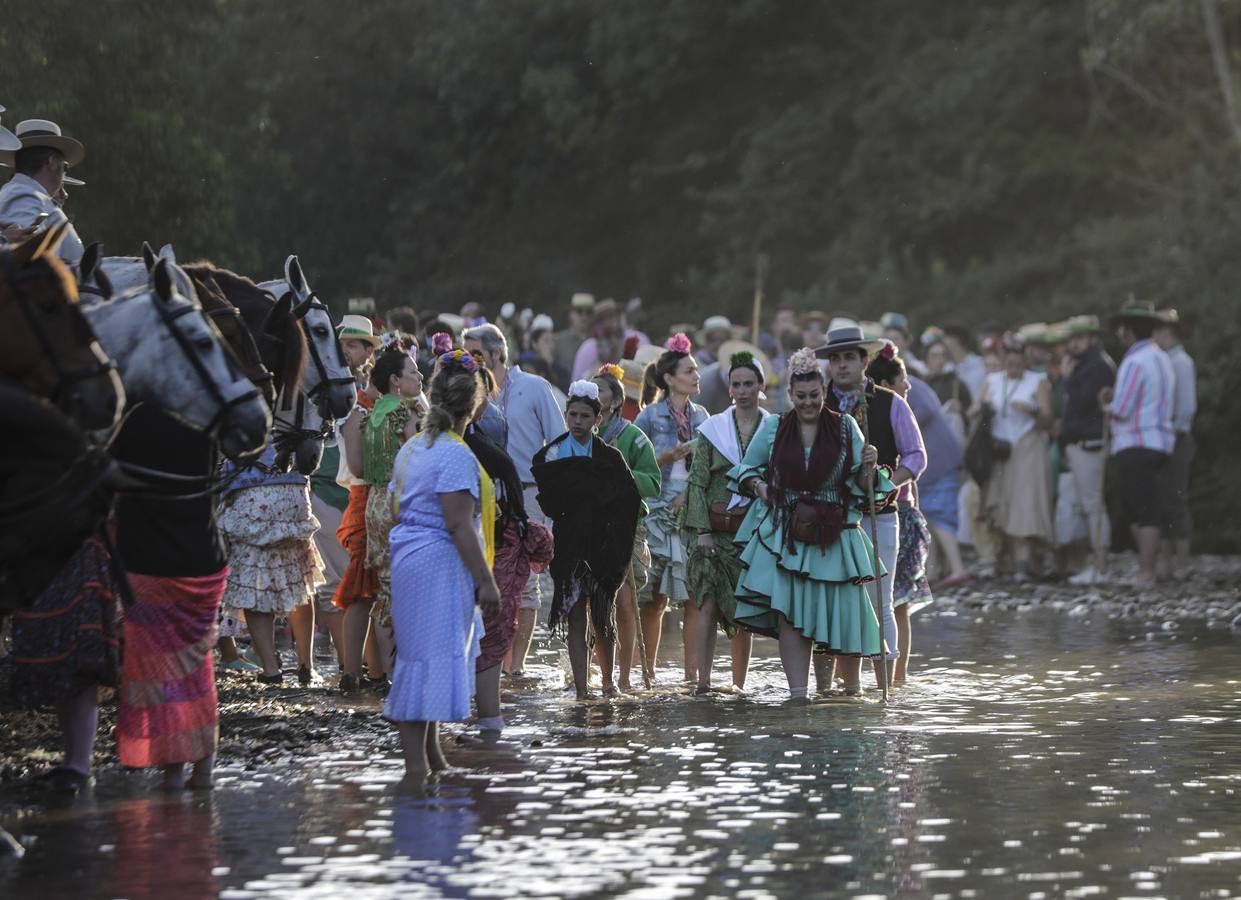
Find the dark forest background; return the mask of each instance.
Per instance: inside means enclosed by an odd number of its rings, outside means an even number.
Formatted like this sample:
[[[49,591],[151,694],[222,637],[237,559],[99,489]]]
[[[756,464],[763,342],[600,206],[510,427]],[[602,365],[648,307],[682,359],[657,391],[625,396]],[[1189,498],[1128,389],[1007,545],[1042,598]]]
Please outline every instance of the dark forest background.
[[[1229,448],[1241,390],[1241,247],[1241,114],[1234,99],[1241,62],[1241,3],[1234,0],[1011,0],[959,3],[615,0],[177,0],[16,0],[0,15],[0,69],[6,125],[31,116],[55,119],[89,148],[69,207],[85,240],[103,239],[110,254],[133,254],[144,240],[174,243],[183,259],[204,256],[252,275],[274,276],[288,252],[298,252],[316,288],[341,311],[348,295],[373,295],[381,305],[453,310],[474,299],[492,313],[505,299],[559,314],[573,291],[643,298],[657,325],[718,312],[748,320],[756,253],[768,255],[767,302],[874,317],[885,309],[904,310],[915,323],[1049,320],[1080,312],[1107,313],[1130,295],[1181,308],[1195,327],[1187,343],[1201,371],[1200,466],[1195,485],[1201,549],[1237,550],[1241,485]]]

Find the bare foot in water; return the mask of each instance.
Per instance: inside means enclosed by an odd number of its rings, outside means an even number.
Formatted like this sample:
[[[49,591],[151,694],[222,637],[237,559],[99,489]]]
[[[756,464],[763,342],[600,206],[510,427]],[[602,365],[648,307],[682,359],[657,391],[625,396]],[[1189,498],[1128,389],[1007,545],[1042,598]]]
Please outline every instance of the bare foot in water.
[[[213,778],[214,754],[206,757],[194,763],[190,777],[185,782],[184,788],[192,790],[211,790],[214,786]]]

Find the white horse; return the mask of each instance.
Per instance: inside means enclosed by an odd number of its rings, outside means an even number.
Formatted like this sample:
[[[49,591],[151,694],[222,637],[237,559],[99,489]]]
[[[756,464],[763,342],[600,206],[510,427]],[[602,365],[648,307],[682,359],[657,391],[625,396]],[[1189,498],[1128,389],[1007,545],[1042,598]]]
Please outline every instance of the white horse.
[[[221,450],[228,456],[240,455],[263,445],[271,422],[270,413],[257,388],[240,373],[224,347],[219,332],[202,311],[188,277],[167,258],[156,260],[147,274],[143,261],[121,259],[117,264],[104,263],[105,276],[99,290],[83,290],[84,311],[104,351],[116,364],[129,401],[154,403],[190,427],[218,434]],[[118,284],[131,284],[135,262],[145,274],[130,290],[108,296],[107,284],[114,276]],[[98,277],[96,270],[84,274],[84,285]],[[89,304],[91,293],[97,293],[103,298]]]
[[[322,420],[346,417],[356,402],[356,382],[345,361],[327,308],[309,287],[297,257],[291,254],[284,264],[284,279],[261,282],[258,286],[280,298],[291,292],[295,299],[295,315],[300,316],[307,341],[310,358],[301,382],[301,388],[317,408]]]

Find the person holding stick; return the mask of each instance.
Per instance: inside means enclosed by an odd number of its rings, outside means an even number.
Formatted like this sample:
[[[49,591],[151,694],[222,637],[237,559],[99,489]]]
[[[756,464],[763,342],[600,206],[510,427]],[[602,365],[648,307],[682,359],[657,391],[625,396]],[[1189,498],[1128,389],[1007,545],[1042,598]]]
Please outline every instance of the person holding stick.
[[[864,377],[869,358],[885,348],[886,342],[865,340],[860,328],[851,324],[830,330],[826,336],[826,343],[815,351],[817,357],[828,361],[830,381],[826,402],[829,409],[853,417],[859,423],[868,443],[876,447],[878,464],[889,468],[893,485],[899,490],[894,501],[869,510],[874,541],[884,570],[872,591],[880,602],[884,621],[883,633],[888,639],[886,662],[893,665],[900,655],[894,638],[897,632],[893,590],[894,578],[882,575],[895,572],[900,542],[897,503],[912,499],[913,482],[926,467],[926,454],[916,417],[904,399]],[[816,676],[820,692],[826,692],[831,687],[832,661],[821,655],[816,660]],[[875,665],[880,688],[886,693],[889,665]]]
[[[877,448],[865,444],[857,421],[825,407],[826,383],[813,350],[804,347],[789,359],[789,391],[793,410],[764,419],[728,480],[731,491],[760,500],[750,505],[733,540],[740,548],[741,573],[736,584],[736,622],[746,629],[777,638],[792,700],[805,702],[813,648],[844,657],[845,694],[860,695],[861,657],[882,654],[880,626],[864,586],[885,572],[875,570],[872,544],[859,525],[872,491],[879,502],[887,502],[894,490],[886,471],[877,467]]]

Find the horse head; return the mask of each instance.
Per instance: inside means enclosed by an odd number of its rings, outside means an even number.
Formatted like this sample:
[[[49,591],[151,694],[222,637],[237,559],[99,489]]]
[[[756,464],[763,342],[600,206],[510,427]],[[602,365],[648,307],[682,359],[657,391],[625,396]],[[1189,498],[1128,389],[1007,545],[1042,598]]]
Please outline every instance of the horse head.
[[[114,426],[125,402],[124,389],[108,357],[104,353],[82,311],[70,271],[54,253],[67,228],[63,224],[33,236],[11,251],[0,251],[0,367],[0,374],[13,379],[33,395],[47,399],[85,430],[104,430]]]

